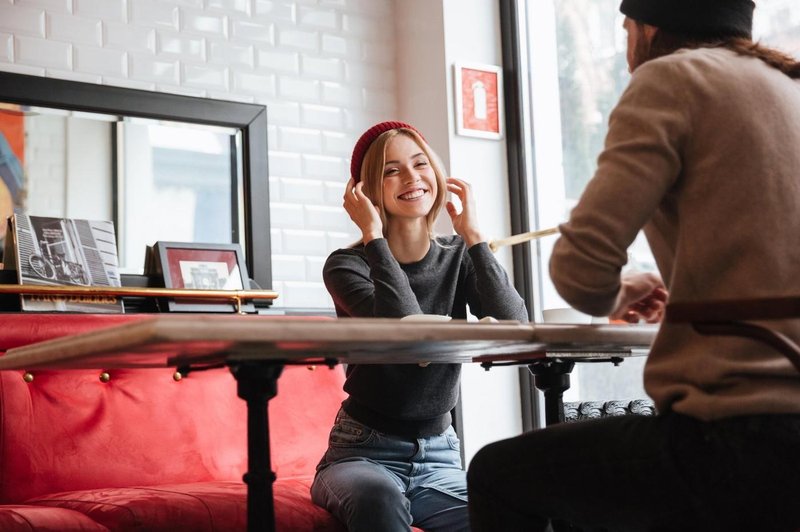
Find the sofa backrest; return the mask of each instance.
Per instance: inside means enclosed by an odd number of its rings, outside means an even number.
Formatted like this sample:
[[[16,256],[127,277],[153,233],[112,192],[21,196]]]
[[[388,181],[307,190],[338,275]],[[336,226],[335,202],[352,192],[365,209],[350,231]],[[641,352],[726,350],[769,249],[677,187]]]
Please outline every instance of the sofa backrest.
[[[247,467],[246,446],[246,403],[237,397],[235,379],[226,368],[194,372],[176,381],[172,369],[147,369],[30,371],[33,381],[24,380],[25,371],[0,371],[0,503],[21,502],[36,496],[63,491],[216,480],[240,480]],[[270,402],[272,466],[279,478],[311,474],[324,449],[334,415],[344,397],[342,368],[316,367],[312,372],[305,366],[286,367],[278,383],[278,397]],[[11,347],[137,319],[142,316],[24,315],[0,316],[0,353]]]
[[[313,474],[317,465],[327,447],[329,433],[340,405],[347,395],[343,392],[344,370],[341,365],[330,369],[324,366],[287,366],[278,382],[278,394],[270,403],[269,413],[272,467],[279,478],[293,477]]]

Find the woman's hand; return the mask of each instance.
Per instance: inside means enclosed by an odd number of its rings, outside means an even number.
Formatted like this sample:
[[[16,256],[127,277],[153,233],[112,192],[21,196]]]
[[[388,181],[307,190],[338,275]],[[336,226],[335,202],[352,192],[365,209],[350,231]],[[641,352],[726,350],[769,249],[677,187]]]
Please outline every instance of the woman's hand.
[[[460,235],[468,247],[478,243],[484,241],[484,237],[480,232],[478,225],[474,198],[471,190],[471,186],[466,182],[456,178],[450,177],[446,179],[448,191],[454,194],[459,198],[462,208],[460,214],[452,201],[447,202],[446,207],[456,233]]]
[[[383,227],[378,210],[372,202],[363,192],[363,181],[356,184],[351,177],[347,184],[343,200],[343,206],[353,222],[358,226],[362,233],[362,240],[365,245],[372,240],[383,237]]]
[[[623,275],[621,288],[617,298],[617,304],[609,317],[631,323],[636,323],[643,320],[649,323],[659,323],[663,317],[668,295],[665,285],[658,275],[651,273],[632,272]]]

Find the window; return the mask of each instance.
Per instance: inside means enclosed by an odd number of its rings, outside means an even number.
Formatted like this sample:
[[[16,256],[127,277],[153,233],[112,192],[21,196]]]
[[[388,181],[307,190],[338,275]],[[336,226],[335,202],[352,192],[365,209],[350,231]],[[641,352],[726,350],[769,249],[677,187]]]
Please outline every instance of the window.
[[[523,89],[527,100],[522,104],[526,114],[526,145],[533,146],[531,157],[532,176],[528,177],[528,189],[534,191],[531,227],[540,229],[554,226],[565,220],[595,170],[596,159],[602,149],[609,115],[629,80],[626,59],[626,36],[622,26],[623,17],[619,12],[619,0],[520,0],[522,62],[529,67],[523,74]],[[565,400],[579,401],[645,398],[641,376],[644,359],[627,359],[618,369],[609,364],[579,365],[572,374],[572,387],[565,395]],[[754,23],[754,35],[764,43],[794,54],[800,53],[800,4],[795,0],[772,0],[758,3]],[[547,267],[554,238],[539,240],[535,283],[538,288],[536,310],[567,306],[555,291],[547,275]],[[628,269],[656,270],[645,239],[640,235],[629,251]]]

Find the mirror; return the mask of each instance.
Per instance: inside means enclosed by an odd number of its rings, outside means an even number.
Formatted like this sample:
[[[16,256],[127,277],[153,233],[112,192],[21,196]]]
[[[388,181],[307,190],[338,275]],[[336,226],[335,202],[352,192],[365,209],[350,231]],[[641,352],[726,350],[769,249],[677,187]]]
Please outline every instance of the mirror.
[[[266,121],[266,110],[263,106],[142,91],[0,72],[0,213],[4,219],[13,209],[35,215],[113,221],[116,227],[121,273],[142,274],[145,247],[157,241],[241,243],[249,271],[260,287],[271,288]]]

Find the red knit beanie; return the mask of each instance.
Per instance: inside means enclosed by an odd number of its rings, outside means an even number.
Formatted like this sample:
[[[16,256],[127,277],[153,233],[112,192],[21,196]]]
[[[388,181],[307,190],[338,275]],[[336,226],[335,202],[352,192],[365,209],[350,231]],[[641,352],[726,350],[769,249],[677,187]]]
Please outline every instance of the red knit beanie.
[[[402,128],[409,129],[417,133],[424,139],[421,133],[414,127],[406,123],[398,121],[386,121],[374,125],[363,133],[356,143],[352,153],[350,169],[352,177],[356,183],[360,181],[361,168],[365,154],[372,143],[383,133],[390,130]]]

